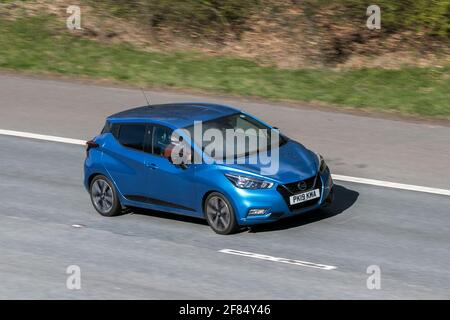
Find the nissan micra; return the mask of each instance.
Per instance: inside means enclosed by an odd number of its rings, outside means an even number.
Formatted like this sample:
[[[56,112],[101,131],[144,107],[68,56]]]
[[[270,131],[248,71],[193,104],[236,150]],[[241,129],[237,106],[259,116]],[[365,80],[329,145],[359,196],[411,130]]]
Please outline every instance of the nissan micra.
[[[331,204],[333,197],[333,183],[329,169],[322,156],[305,148],[302,144],[288,138],[277,129],[244,112],[228,106],[202,103],[176,103],[160,105],[152,105],[135,108],[109,116],[100,135],[87,142],[87,153],[84,168],[84,184],[90,195],[92,203],[97,212],[104,216],[114,216],[122,213],[125,207],[138,207],[201,218],[205,218],[212,229],[218,234],[229,234],[237,231],[240,227],[270,222],[300,214]]]

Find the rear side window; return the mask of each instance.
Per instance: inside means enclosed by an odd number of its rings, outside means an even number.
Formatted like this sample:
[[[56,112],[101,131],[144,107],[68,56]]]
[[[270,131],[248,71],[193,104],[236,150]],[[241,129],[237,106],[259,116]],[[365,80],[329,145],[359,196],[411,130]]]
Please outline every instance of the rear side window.
[[[138,150],[144,151],[144,146],[146,127],[145,125],[133,124],[122,124],[120,126],[118,138],[119,142],[124,146]]]

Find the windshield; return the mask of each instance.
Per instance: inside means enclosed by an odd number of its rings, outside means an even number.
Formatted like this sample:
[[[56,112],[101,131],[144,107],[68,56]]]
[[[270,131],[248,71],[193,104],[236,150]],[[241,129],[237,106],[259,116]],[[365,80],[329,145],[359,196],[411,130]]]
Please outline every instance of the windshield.
[[[207,155],[216,159],[235,158],[246,156],[261,152],[270,150],[274,146],[280,146],[287,142],[286,138],[279,134],[275,134],[272,139],[272,129],[253,118],[241,113],[231,115],[195,124],[198,128],[194,131],[194,125],[185,128],[189,133],[192,139]],[[194,133],[200,136],[195,136]]]

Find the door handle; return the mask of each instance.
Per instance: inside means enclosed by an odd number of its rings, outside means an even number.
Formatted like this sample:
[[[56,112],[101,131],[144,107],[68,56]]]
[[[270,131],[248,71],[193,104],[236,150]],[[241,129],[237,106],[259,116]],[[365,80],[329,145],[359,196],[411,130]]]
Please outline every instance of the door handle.
[[[156,164],[148,162],[145,162],[145,166],[151,169],[157,169],[159,168]]]

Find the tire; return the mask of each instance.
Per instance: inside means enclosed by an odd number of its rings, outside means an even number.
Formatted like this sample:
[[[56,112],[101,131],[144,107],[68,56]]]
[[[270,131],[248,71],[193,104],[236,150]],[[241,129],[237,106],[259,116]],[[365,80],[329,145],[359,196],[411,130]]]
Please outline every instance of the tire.
[[[217,192],[212,192],[206,199],[204,205],[204,213],[207,221],[209,225],[217,234],[226,235],[235,233],[239,227],[237,223],[234,210],[231,204],[225,196]]]
[[[335,188],[331,189],[329,194],[322,205],[322,208],[326,208],[331,206],[333,204],[334,200],[334,189]]]
[[[106,177],[102,175],[96,175],[91,182],[89,191],[92,203],[97,212],[103,216],[112,217],[121,214],[122,208],[115,188],[113,183]]]

